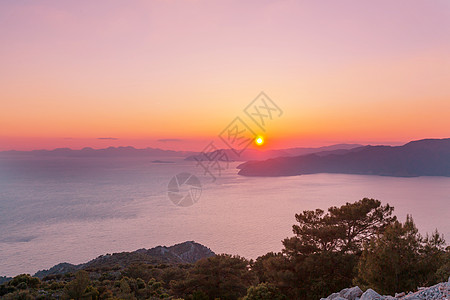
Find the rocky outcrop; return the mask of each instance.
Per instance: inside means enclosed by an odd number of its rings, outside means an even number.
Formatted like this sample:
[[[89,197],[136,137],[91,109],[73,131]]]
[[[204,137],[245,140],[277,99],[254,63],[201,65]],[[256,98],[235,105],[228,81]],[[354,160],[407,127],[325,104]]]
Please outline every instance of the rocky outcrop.
[[[364,293],[358,286],[341,290],[339,293],[334,293],[330,295],[326,298],[321,298],[321,300],[446,300],[450,299],[450,276],[449,281],[440,283],[430,287],[421,287],[415,292],[403,293],[396,293],[395,296],[385,295],[381,295],[371,289],[367,289]]]
[[[373,290],[372,289],[368,289],[362,294],[360,300],[380,300],[385,298]]]
[[[342,290],[339,294],[342,298],[350,300],[354,300],[361,296],[363,293],[363,291],[357,286],[352,288]]]
[[[147,250],[142,252],[153,257],[163,257],[170,258],[171,262],[182,263],[194,263],[199,260],[206,257],[210,257],[216,254],[208,248],[200,244],[193,241],[189,241],[182,243],[178,244],[168,247],[164,246],[160,246]]]
[[[41,270],[37,272],[34,276],[42,279],[44,277],[50,275],[54,275],[63,274],[71,272],[74,272],[80,269],[85,265],[83,264],[79,265],[75,265],[68,263],[60,263],[47,270]]]
[[[430,287],[424,288],[420,288],[415,292],[411,292],[406,295],[402,297],[396,299],[413,300],[425,299],[429,300],[446,299],[450,299],[450,278],[449,276],[449,281],[446,283],[440,283]]]

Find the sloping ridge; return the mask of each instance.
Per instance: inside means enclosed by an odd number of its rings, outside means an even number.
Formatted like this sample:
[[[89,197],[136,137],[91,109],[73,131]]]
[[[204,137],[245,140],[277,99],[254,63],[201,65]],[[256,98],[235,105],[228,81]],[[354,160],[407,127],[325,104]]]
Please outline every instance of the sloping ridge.
[[[292,157],[282,157],[260,161],[252,161],[240,165],[239,175],[250,176],[289,176],[305,174],[324,173],[336,173],[370,175],[378,175],[404,177],[427,176],[450,176],[450,138],[444,139],[427,139],[410,142],[402,146],[368,146],[356,148],[345,152],[337,153],[332,151],[325,155],[319,153]]]
[[[159,246],[149,249],[141,249],[131,252],[125,252],[102,255],[86,263],[77,265],[66,263],[60,263],[47,270],[38,271],[34,276],[41,278],[50,275],[64,274],[69,272],[73,272],[82,269],[89,269],[107,267],[113,267],[124,268],[131,264],[138,263],[151,264],[153,265],[163,263],[171,264],[188,263],[194,263],[200,259],[210,257],[216,255],[213,251],[207,247],[193,241],[188,241],[168,247],[164,246]]]
[[[205,153],[201,153],[186,157],[185,160],[192,161],[207,161],[214,157],[221,157],[222,160],[235,161],[261,160],[279,157],[291,157],[315,153],[325,153],[334,151],[339,152],[345,152],[351,149],[363,146],[359,144],[337,144],[333,145],[314,148],[306,148],[302,147],[282,149],[269,150],[251,149],[247,149],[238,155],[231,149],[220,149],[210,152],[208,152],[206,156]]]

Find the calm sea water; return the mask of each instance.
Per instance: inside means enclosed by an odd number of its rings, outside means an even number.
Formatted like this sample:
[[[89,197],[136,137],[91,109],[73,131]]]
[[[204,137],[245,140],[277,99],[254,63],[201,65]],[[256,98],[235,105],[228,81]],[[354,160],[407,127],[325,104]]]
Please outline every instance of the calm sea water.
[[[412,215],[422,233],[430,232],[437,228],[450,241],[450,178],[434,177],[403,178],[331,174],[320,174],[290,177],[267,178],[239,177],[233,163],[214,184],[194,163],[177,159],[172,163],[151,163],[152,159],[70,158],[23,158],[19,159],[0,159],[0,275],[12,276],[21,273],[33,273],[61,262],[82,263],[103,254],[178,243],[189,240],[194,240],[207,246],[217,253],[238,254],[247,258],[255,258],[270,251],[278,251],[282,249],[281,239],[292,235],[291,228],[295,221],[294,214],[303,210],[336,206],[366,197],[376,198],[395,207],[395,214],[403,221],[408,213]],[[189,207],[180,207],[173,204],[167,196],[167,186],[170,178],[180,172],[189,172],[198,176],[202,183],[203,189],[199,202]]]

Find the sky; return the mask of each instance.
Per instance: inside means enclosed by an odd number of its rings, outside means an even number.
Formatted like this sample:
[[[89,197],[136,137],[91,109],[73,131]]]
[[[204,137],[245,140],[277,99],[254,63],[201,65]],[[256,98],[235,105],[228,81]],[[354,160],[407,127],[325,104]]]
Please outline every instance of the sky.
[[[400,144],[416,139],[450,137],[450,1],[382,0],[372,1],[344,0],[304,1],[276,0],[238,1],[194,0],[78,1],[2,0],[0,7],[0,150],[52,149],[58,147],[74,148],[119,146],[152,147],[201,151],[207,141],[214,139],[237,117],[242,117],[257,134],[264,136],[267,148],[277,148],[326,145],[335,143]],[[244,110],[263,90],[283,112],[261,131],[245,116]]]

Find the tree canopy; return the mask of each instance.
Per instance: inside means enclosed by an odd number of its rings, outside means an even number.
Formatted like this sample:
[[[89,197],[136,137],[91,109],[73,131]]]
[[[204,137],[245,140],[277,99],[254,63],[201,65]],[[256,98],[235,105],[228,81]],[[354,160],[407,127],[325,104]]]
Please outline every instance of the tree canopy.
[[[338,207],[334,206],[325,211],[320,209],[305,211],[295,215],[296,222],[293,226],[294,236],[283,240],[283,250],[277,253],[270,252],[251,261],[236,255],[223,254],[201,259],[194,263],[163,263],[153,264],[136,256],[127,264],[121,265],[116,264],[91,266],[73,273],[49,275],[40,280],[27,274],[21,274],[0,285],[0,298],[5,299],[53,299],[173,299],[182,298],[187,300],[230,299],[260,300],[269,299],[318,299],[356,284],[365,289],[370,287],[384,294],[413,290],[418,286],[429,286],[448,279],[450,272],[450,247],[445,248],[445,241],[438,231],[424,237],[420,235],[411,216],[407,216],[405,223],[399,222],[393,214],[393,207],[374,199],[365,198],[353,203],[347,203]]]

